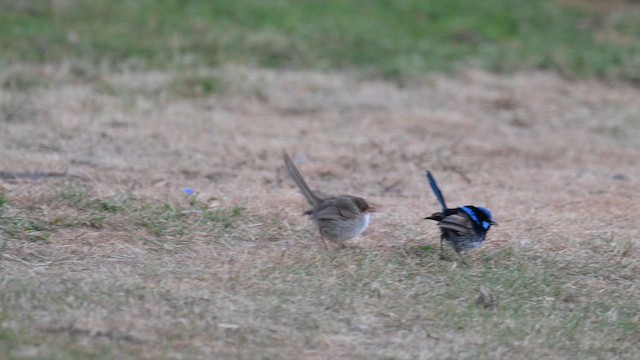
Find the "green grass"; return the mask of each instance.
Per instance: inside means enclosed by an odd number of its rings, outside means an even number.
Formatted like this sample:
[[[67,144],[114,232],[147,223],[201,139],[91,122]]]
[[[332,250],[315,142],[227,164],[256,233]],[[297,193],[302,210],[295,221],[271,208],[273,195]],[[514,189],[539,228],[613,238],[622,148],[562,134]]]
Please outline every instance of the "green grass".
[[[47,242],[52,232],[67,228],[83,228],[89,230],[124,230],[142,233],[141,237],[147,239],[152,238],[152,243],[162,243],[165,239],[183,236],[193,230],[212,234],[232,230],[238,220],[242,218],[246,209],[242,207],[211,209],[203,202],[194,197],[187,198],[177,203],[167,201],[163,202],[143,201],[128,193],[123,193],[104,198],[91,195],[83,186],[70,186],[52,194],[27,210],[12,208],[10,202],[4,195],[0,193],[0,235],[5,235],[10,238]]]
[[[569,8],[551,0],[489,0],[480,2],[463,0],[345,1],[295,1],[291,0],[193,1],[91,1],[53,2],[0,0],[0,63],[53,63],[71,60],[82,60],[114,68],[182,68],[237,63],[254,66],[326,69],[359,69],[366,73],[394,78],[403,78],[433,71],[450,71],[465,65],[478,66],[495,71],[513,71],[521,69],[553,69],[569,76],[605,77],[640,81],[640,11],[620,11],[610,15],[587,12],[583,9]],[[603,31],[625,35],[627,43],[597,40],[596,34]],[[214,82],[198,83],[201,92],[208,92],[217,86]]]
[[[599,358],[624,357],[637,350],[638,331],[637,314],[640,308],[631,295],[633,291],[624,287],[604,298],[588,288],[566,286],[581,282],[580,266],[590,266],[588,275],[593,278],[605,278],[616,273],[602,263],[586,264],[579,260],[567,264],[561,257],[547,254],[541,263],[539,253],[534,252],[485,261],[480,257],[468,268],[454,267],[454,262],[440,261],[433,255],[396,250],[352,249],[324,253],[290,250],[280,255],[264,257],[264,249],[227,248],[224,252],[213,251],[222,240],[214,238],[199,238],[192,244],[159,252],[148,244],[135,248],[148,254],[143,267],[137,262],[100,265],[100,259],[83,258],[70,266],[78,270],[91,266],[91,275],[82,274],[82,282],[76,284],[76,274],[50,265],[47,281],[16,272],[0,283],[0,297],[7,311],[0,318],[0,348],[15,356],[31,348],[61,358],[74,354],[80,358],[141,355],[145,358],[172,358],[171,354],[201,354],[203,346],[219,358],[255,358],[249,353],[261,349],[279,358],[296,358],[294,349],[325,349],[332,347],[321,339],[333,336],[344,342],[342,350],[333,348],[334,354],[359,358],[414,358],[433,347],[438,349],[439,358],[447,354],[446,343],[458,344],[464,348],[453,351],[460,358],[492,359],[505,351],[513,353],[513,358],[563,358],[590,353]],[[82,321],[105,308],[110,315],[92,328]],[[488,307],[478,303],[480,286],[496,298],[495,306]],[[43,308],[55,321],[41,322],[28,315]],[[199,249],[198,261],[189,261],[193,255],[188,249],[195,246]],[[244,240],[236,233],[227,238],[232,244]],[[351,336],[345,342],[339,338],[341,334]],[[167,347],[159,346],[158,336]],[[235,259],[252,260],[243,264]]]

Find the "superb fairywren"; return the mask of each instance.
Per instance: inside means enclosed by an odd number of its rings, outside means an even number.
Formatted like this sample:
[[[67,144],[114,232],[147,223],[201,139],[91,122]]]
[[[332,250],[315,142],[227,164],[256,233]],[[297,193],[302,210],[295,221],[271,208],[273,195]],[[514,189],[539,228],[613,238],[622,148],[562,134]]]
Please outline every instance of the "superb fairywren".
[[[438,221],[438,225],[441,230],[441,241],[440,245],[441,257],[443,253],[443,242],[446,241],[448,245],[452,247],[462,260],[466,264],[461,252],[467,251],[480,246],[484,242],[486,234],[492,225],[498,225],[492,219],[492,215],[490,211],[483,207],[479,207],[468,205],[451,209],[447,207],[443,196],[435,180],[430,171],[427,171],[426,176],[433,191],[442,207],[442,211],[433,214],[425,219]]]
[[[370,217],[370,213],[375,212],[375,208],[369,205],[366,200],[360,197],[348,195],[342,195],[331,197],[321,197],[310,189],[303,177],[287,153],[283,150],[283,158],[287,169],[290,175],[299,188],[311,207],[311,209],[304,212],[305,215],[309,215],[318,227],[323,246],[327,249],[325,238],[335,242],[341,244],[345,241],[360,235],[368,226]]]

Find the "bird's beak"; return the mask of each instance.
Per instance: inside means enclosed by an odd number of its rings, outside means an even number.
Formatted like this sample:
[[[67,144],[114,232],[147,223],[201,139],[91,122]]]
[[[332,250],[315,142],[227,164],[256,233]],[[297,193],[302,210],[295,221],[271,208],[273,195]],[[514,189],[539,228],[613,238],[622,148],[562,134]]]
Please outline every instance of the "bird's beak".
[[[493,226],[497,226],[500,224],[496,223],[498,222],[492,221],[489,223]]]
[[[366,211],[367,212],[377,212],[377,209],[374,207],[370,206]]]

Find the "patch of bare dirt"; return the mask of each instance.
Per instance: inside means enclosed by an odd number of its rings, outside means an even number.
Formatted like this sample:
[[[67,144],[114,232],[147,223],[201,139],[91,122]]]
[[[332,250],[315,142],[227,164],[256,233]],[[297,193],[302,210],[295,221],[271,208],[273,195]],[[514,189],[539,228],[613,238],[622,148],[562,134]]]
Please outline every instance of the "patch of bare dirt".
[[[597,231],[612,219],[629,219],[639,211],[632,201],[639,179],[640,90],[624,84],[605,84],[593,81],[569,82],[547,73],[519,74],[507,78],[471,71],[452,78],[437,78],[403,89],[384,82],[358,80],[347,75],[302,72],[234,69],[225,70],[237,87],[225,94],[197,99],[142,95],[112,96],[99,93],[89,85],[71,84],[32,95],[33,107],[47,110],[47,118],[1,123],[3,155],[0,164],[6,174],[55,173],[87,179],[105,193],[129,188],[141,195],[154,197],[181,196],[181,188],[194,187],[203,198],[214,197],[227,204],[242,204],[262,212],[285,212],[297,217],[305,205],[281,165],[281,149],[286,149],[301,162],[301,168],[311,185],[327,193],[351,193],[365,196],[385,210],[377,215],[371,232],[381,231],[380,224],[391,220],[424,227],[418,219],[437,205],[424,180],[423,171],[430,168],[437,176],[451,204],[476,203],[492,208],[502,225],[490,243],[511,242],[527,233],[520,219],[534,215],[542,221],[562,222],[562,218],[590,214],[594,218],[583,223],[583,232]],[[112,81],[124,87],[159,86],[169,74],[119,74]],[[2,178],[4,191],[22,191],[27,185]],[[394,239],[378,239],[392,244]]]

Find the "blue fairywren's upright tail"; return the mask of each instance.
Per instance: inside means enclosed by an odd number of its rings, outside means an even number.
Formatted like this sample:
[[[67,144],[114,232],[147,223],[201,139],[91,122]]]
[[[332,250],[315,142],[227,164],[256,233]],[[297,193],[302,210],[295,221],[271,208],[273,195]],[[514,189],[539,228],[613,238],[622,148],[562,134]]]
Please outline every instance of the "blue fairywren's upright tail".
[[[466,263],[461,253],[480,246],[485,240],[486,234],[492,225],[498,225],[492,219],[492,214],[487,208],[468,205],[451,209],[447,207],[442,193],[430,171],[426,171],[426,175],[430,185],[437,199],[442,207],[442,211],[435,213],[424,219],[436,220],[441,230],[441,257],[444,250],[443,242],[445,242],[452,247],[466,265]]]
[[[436,196],[442,207],[443,211],[447,209],[445,200],[433,176],[430,171],[426,171],[428,172],[426,174],[430,185],[433,191]]]

